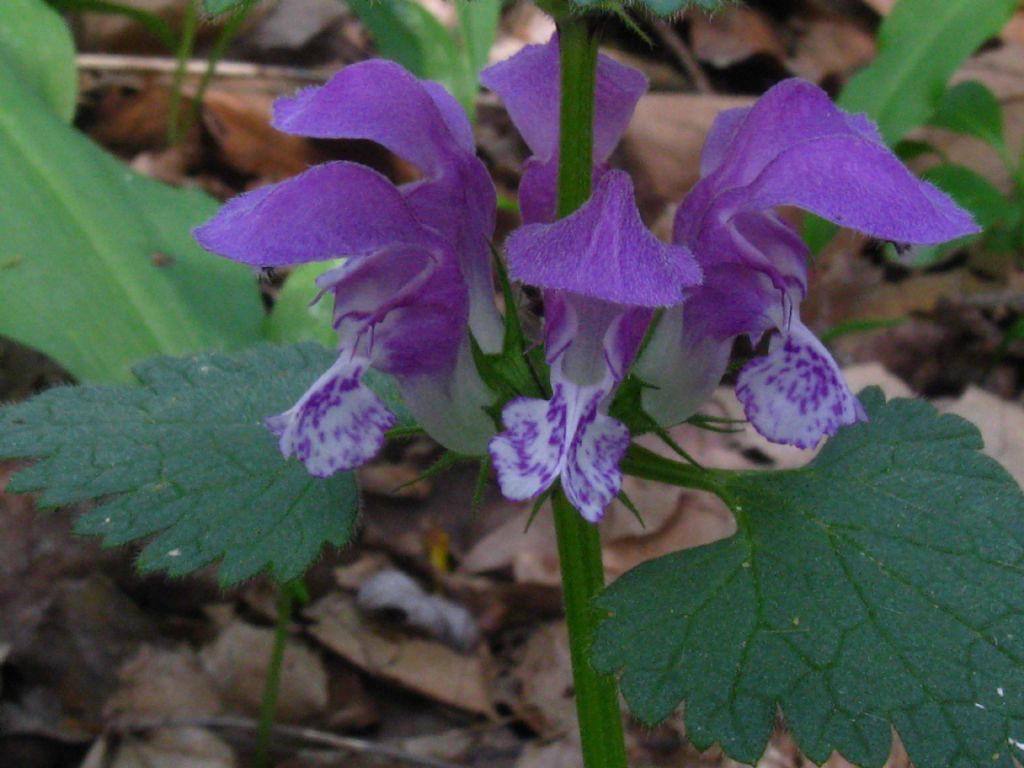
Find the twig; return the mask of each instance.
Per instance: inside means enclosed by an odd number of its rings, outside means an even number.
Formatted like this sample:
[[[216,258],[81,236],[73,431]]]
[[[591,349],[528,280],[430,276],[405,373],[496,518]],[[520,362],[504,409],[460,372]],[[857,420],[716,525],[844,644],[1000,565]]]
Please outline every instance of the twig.
[[[367,740],[339,735],[317,729],[279,724],[272,727],[272,733],[276,736],[324,747],[334,750],[352,752],[386,758],[422,768],[462,768],[452,763],[412,754],[398,748],[380,744]],[[164,728],[204,728],[256,732],[260,724],[253,719],[228,716],[213,716],[193,719],[172,719],[145,721],[130,721],[116,724],[111,730],[122,732],[132,732],[149,731]]]
[[[108,72],[135,72],[165,74],[173,74],[177,65],[175,59],[167,57],[138,56],[114,54],[80,54],[75,57],[78,68],[82,70]],[[273,65],[264,65],[238,61],[222,61],[217,64],[216,78],[257,79],[280,79],[304,82],[323,83],[328,77],[330,73],[322,73],[307,69]],[[203,59],[190,59],[185,66],[185,73],[191,77],[202,77],[207,69],[207,61]]]
[[[712,93],[713,89],[709,80],[689,48],[669,23],[661,19],[657,19],[654,23],[655,32],[663,44],[683,68],[692,81],[696,90],[701,93]]]

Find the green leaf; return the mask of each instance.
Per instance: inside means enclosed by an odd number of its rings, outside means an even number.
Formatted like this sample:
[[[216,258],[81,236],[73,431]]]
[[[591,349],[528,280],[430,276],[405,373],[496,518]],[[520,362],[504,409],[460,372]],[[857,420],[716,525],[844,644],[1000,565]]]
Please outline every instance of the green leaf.
[[[496,33],[501,10],[501,0],[456,0],[456,7],[459,19],[460,39],[468,69],[472,76],[474,95],[480,71],[488,65],[490,52]]]
[[[883,137],[891,145],[931,116],[942,99],[946,84],[953,73],[982,43],[999,32],[1017,6],[1017,0],[941,0],[900,0],[883,22],[878,35],[879,54],[873,63],[853,78],[840,95],[838,105],[852,112],[865,112],[878,123]]]
[[[204,10],[210,15],[217,15],[242,9],[252,5],[255,0],[202,0]]]
[[[686,550],[642,564],[616,581],[597,602],[609,616],[599,629],[592,652],[597,669],[621,674],[622,691],[633,712],[646,723],[657,723],[685,701],[687,735],[701,749],[716,741],[740,762],[755,762],[766,746],[779,706],[800,748],[817,764],[838,749],[849,761],[867,768],[885,763],[894,726],[915,764],[924,768],[1009,767],[1024,747],[1024,614],[1018,598],[1024,578],[1024,495],[1004,469],[980,452],[982,440],[976,427],[954,415],[941,416],[926,402],[903,399],[885,403],[879,389],[861,395],[872,421],[842,430],[807,467],[792,471],[716,473],[738,521],[738,534],[713,544]]]
[[[93,385],[52,389],[26,402],[0,409],[0,456],[7,458],[39,457],[39,461],[15,475],[7,489],[14,492],[43,491],[38,504],[49,507],[96,499],[100,503],[80,517],[75,528],[78,533],[103,536],[106,545],[116,545],[151,536],[137,562],[142,571],[160,570],[182,576],[222,557],[218,579],[227,586],[267,569],[282,583],[301,576],[325,542],[340,546],[350,539],[359,507],[356,483],[350,472],[322,480],[309,476],[300,462],[282,460],[273,435],[262,424],[263,417],[286,410],[333,361],[331,352],[313,344],[286,348],[263,345],[236,357],[217,354],[178,359],[166,357],[145,361],[134,370],[141,386]]]
[[[187,353],[206,348],[239,348],[260,339],[263,313],[255,280],[248,269],[203,251],[192,239],[189,230],[216,212],[216,202],[200,192],[177,190],[134,173],[56,117],[39,96],[25,86],[11,69],[0,65],[0,175],[6,186],[0,211],[0,333],[45,352],[83,380],[129,380],[131,363],[158,353]]]
[[[1000,105],[994,94],[982,83],[975,81],[965,81],[947,90],[941,102],[929,121],[930,125],[974,136],[1001,150],[1005,150],[1003,118]]]
[[[70,33],[62,18],[42,0],[3,0],[0,4],[0,69],[16,69],[23,85],[39,94],[56,114],[65,122],[70,122],[75,113],[78,85],[74,44]],[[1,98],[7,110],[9,97]]]
[[[177,36],[172,27],[158,14],[133,6],[107,0],[47,0],[50,6],[60,12],[72,12],[79,13],[88,12],[123,16],[130,19],[146,29],[169,51],[176,51],[178,44]]]
[[[342,259],[305,264],[294,269],[287,277],[276,299],[272,310],[266,321],[265,331],[267,339],[284,344],[313,340],[329,347],[337,345],[337,334],[332,327],[332,302],[328,300],[313,302],[319,291],[315,283],[317,277],[333,267],[342,264]]]

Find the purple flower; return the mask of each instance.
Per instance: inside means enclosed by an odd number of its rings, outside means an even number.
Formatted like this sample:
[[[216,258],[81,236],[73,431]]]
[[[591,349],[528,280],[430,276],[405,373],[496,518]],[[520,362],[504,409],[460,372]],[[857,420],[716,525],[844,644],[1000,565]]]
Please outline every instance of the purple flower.
[[[545,289],[545,352],[551,371],[551,399],[518,398],[507,403],[502,414],[505,430],[490,441],[490,452],[504,496],[519,501],[535,496],[559,478],[567,497],[587,520],[597,521],[622,484],[619,463],[630,441],[629,429],[606,413],[612,394],[631,366],[655,307],[672,306],[682,300],[684,287],[699,283],[700,271],[686,247],[663,245],[641,224],[628,175],[612,170],[603,175],[591,199],[573,215],[551,224],[530,224],[518,229],[506,243],[511,277]]]
[[[501,97],[511,118],[533,154],[525,164],[519,187],[520,209],[524,223],[549,222],[555,218],[560,116],[560,66],[557,33],[546,44],[526,46],[517,54],[482,71],[480,77],[482,84]],[[595,183],[607,169],[605,162],[621,138],[638,100],[647,88],[647,79],[643,74],[604,55],[599,55],[596,74],[594,140]]]
[[[858,401],[847,387],[832,356],[800,320],[799,306],[806,293],[808,250],[796,232],[773,211],[777,206],[794,206],[878,238],[903,243],[938,243],[978,231],[971,217],[935,187],[914,177],[883,143],[874,125],[863,116],[851,116],[836,108],[823,91],[809,83],[789,79],[770,90],[751,108],[724,111],[717,119],[708,138],[701,161],[702,178],[678,208],[672,241],[689,246],[704,270],[704,284],[692,292],[684,305],[665,313],[635,371],[650,387],[644,390],[644,409],[665,426],[691,416],[716,385],[726,367],[733,338],[744,333],[755,339],[775,329],[768,354],[747,364],[740,374],[736,392],[752,425],[769,440],[809,448],[844,425],[867,418]]]
[[[344,264],[317,279],[322,292],[335,297],[334,326],[338,333],[338,360],[289,411],[266,420],[286,456],[296,455],[314,475],[324,476],[363,464],[379,450],[395,418],[360,378],[369,366],[394,375],[411,410],[434,436],[456,451],[481,453],[494,429],[482,408],[494,400],[473,364],[468,328],[486,352],[501,349],[502,323],[494,302],[489,241],[495,221],[495,193],[486,170],[477,158],[470,125],[456,101],[438,85],[418,80],[394,63],[375,59],[345,68],[323,87],[306,89],[275,104],[274,125],[284,131],[317,138],[353,138],[373,140],[417,166],[423,178],[398,187],[371,168],[348,162],[325,163],[287,181],[234,198],[194,234],[205,248],[253,266],[274,266],[346,257]]]

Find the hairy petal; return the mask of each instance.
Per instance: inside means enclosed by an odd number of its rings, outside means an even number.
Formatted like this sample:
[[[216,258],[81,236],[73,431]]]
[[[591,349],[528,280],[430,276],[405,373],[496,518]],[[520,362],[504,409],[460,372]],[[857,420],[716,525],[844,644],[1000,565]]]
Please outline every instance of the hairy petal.
[[[688,320],[694,314],[684,309],[685,305],[666,310],[635,367],[635,373],[646,386],[642,391],[643,410],[661,426],[667,427],[680,423],[695,414],[712,394],[721,381],[728,364],[733,343],[733,335],[720,336],[700,332]]]
[[[430,88],[396,63],[382,59],[374,59],[344,67],[323,86],[303,89],[294,96],[280,99],[274,105],[274,126],[283,132],[317,138],[333,138],[364,139],[376,142],[420,168],[428,176],[439,176],[454,154],[466,152],[468,122],[463,112],[460,120],[439,88]]]
[[[566,449],[567,405],[563,388],[556,388],[551,401],[523,397],[512,400],[503,408],[502,417],[505,430],[493,438],[489,444],[489,451],[503,495],[510,500],[522,501],[537,495],[549,487],[562,471]]]
[[[622,423],[599,411],[599,398],[592,398],[581,406],[579,420],[568,452],[562,477],[562,485],[568,499],[586,520],[596,523],[602,518],[606,507],[621,489],[622,475],[619,465],[630,443],[630,432]]]
[[[468,335],[463,333],[454,365],[423,375],[408,375],[396,374],[403,400],[418,421],[436,441],[448,449],[467,455],[481,455],[487,450],[488,442],[495,432],[495,424],[484,409],[493,404],[496,396],[482,380],[475,365]]]
[[[748,419],[758,432],[770,440],[803,448],[813,448],[823,437],[832,435],[842,426],[866,419],[865,412],[846,384],[836,363],[820,341],[800,321],[794,321],[789,329],[773,340],[769,354],[749,362],[740,373],[736,393],[744,408]]]
[[[703,145],[700,161],[700,173],[701,177],[707,176],[717,170],[726,158],[729,147],[750,111],[751,107],[740,107],[721,111],[717,114]]]
[[[313,476],[324,477],[360,466],[378,453],[385,440],[385,433],[397,420],[373,391],[361,383],[361,378],[369,363],[367,359],[344,355],[314,383],[293,407],[286,412],[266,419],[266,426],[278,437],[281,451],[285,457],[296,456]]]
[[[831,136],[803,143],[781,153],[769,163],[743,194],[742,206],[755,210],[763,210],[781,205],[793,205],[812,212],[838,224],[882,239],[923,244],[942,242],[979,231],[971,215],[932,185],[915,177],[891,151],[860,136]],[[721,197],[722,205],[728,205],[737,193]]]
[[[556,34],[546,44],[527,46],[510,58],[484,69],[481,73],[481,82],[502,99],[512,120],[534,155],[544,160],[551,160],[558,152],[560,116],[560,69],[558,39]],[[594,161],[600,163],[607,159],[623,134],[638,100],[647,89],[647,81],[643,73],[599,54],[596,75],[594,121]]]
[[[430,243],[435,238],[419,224],[398,190],[387,178],[367,167],[349,162],[334,162],[317,166],[291,179],[238,196],[228,201],[212,219],[194,230],[195,237],[204,248],[237,261],[257,267],[284,265],[367,254],[393,243]]]
[[[332,292],[335,298],[334,323],[342,346],[354,349],[358,343],[377,369],[392,374],[413,375],[451,369],[463,338],[468,314],[468,296],[453,255],[444,250],[430,250],[413,246],[392,246],[361,259],[354,259],[320,276],[317,281],[322,290]]]
[[[601,180],[589,201],[573,214],[552,224],[534,224],[521,227],[506,241],[510,273],[513,278],[548,289],[562,290],[619,304],[650,307],[669,306],[681,302],[684,287],[700,282],[700,270],[687,248],[667,245],[657,240],[642,223],[634,200],[632,183],[626,173],[610,170]]]

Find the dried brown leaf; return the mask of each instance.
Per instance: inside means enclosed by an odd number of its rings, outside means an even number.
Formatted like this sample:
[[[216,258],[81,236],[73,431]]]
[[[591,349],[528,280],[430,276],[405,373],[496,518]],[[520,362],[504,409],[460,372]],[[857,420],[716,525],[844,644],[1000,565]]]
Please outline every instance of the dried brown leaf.
[[[325,596],[308,608],[304,614],[314,622],[308,631],[324,646],[369,674],[397,684],[443,704],[490,717],[495,715],[490,695],[491,661],[485,646],[481,646],[473,655],[461,654],[438,642],[384,632],[361,614],[350,596],[338,593]]]
[[[236,620],[222,631],[215,640],[200,651],[200,658],[204,670],[214,683],[227,704],[243,713],[254,716],[259,713],[267,667],[274,640],[274,631],[253,626]],[[300,722],[319,715],[325,710],[327,702],[327,675],[320,657],[297,641],[289,641],[285,650],[277,713],[277,718],[284,722]]]

